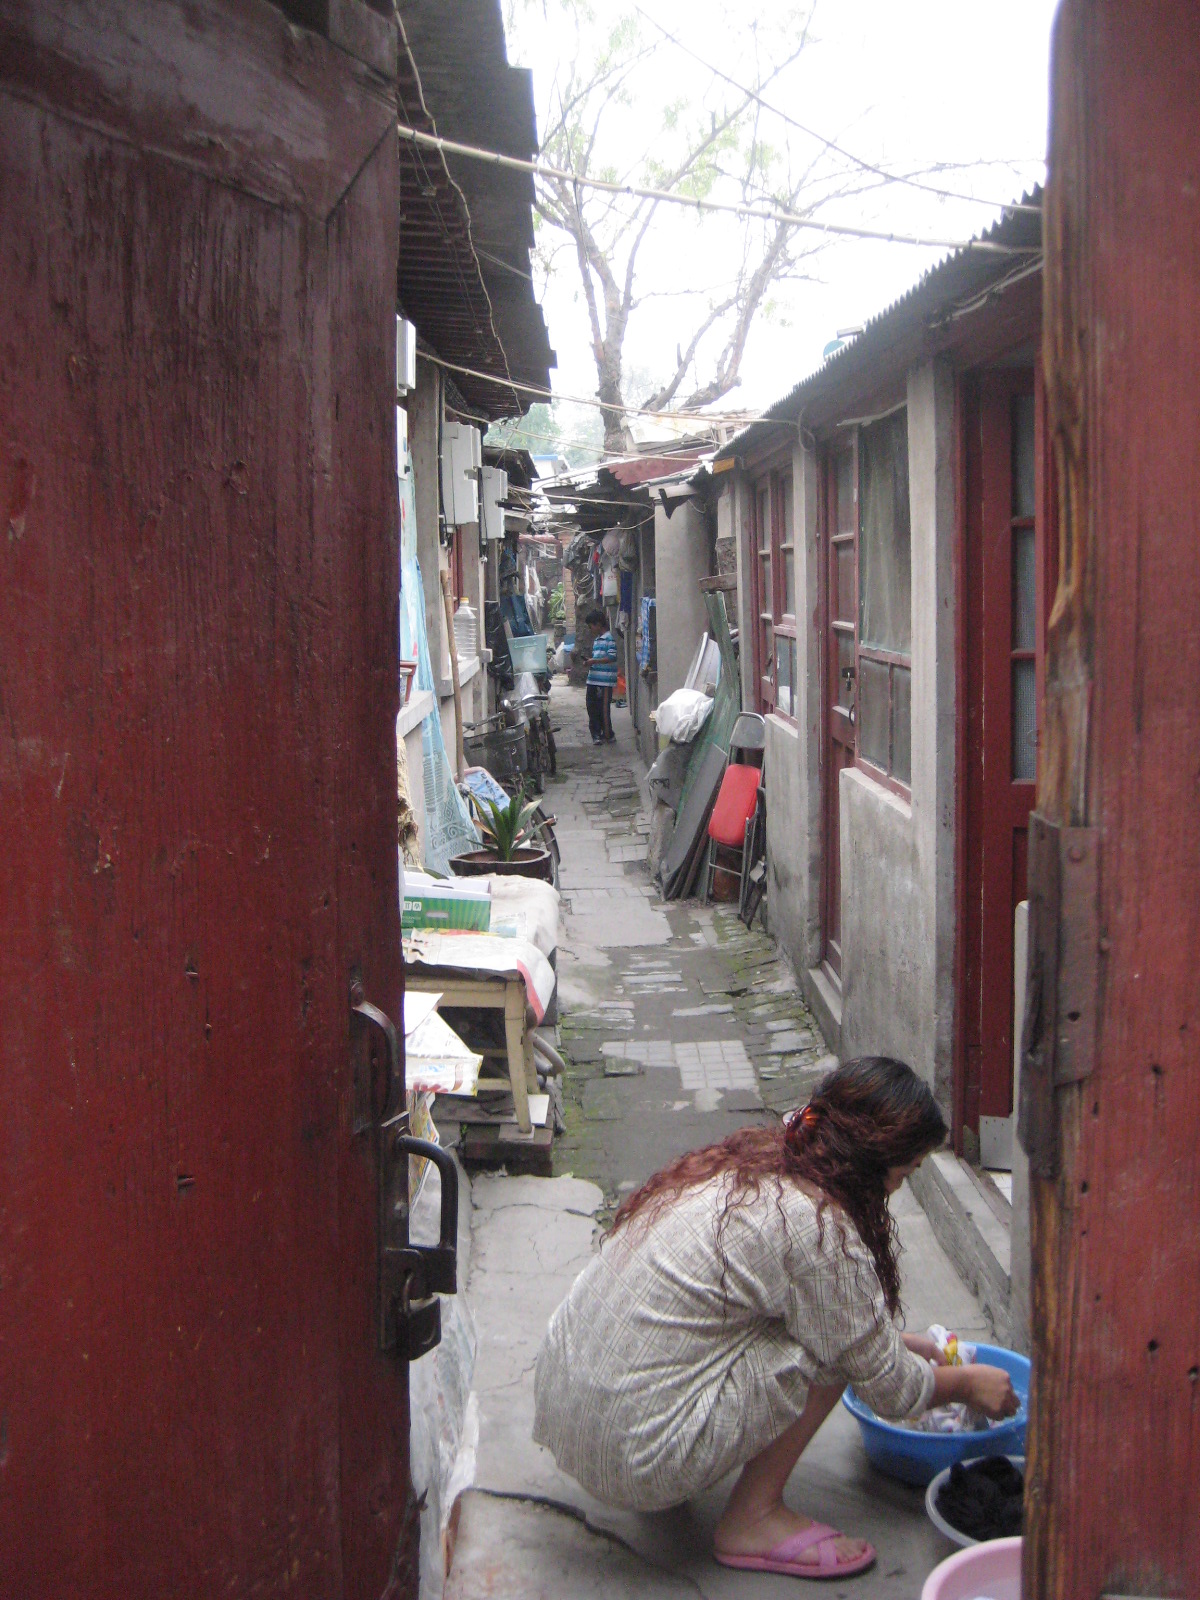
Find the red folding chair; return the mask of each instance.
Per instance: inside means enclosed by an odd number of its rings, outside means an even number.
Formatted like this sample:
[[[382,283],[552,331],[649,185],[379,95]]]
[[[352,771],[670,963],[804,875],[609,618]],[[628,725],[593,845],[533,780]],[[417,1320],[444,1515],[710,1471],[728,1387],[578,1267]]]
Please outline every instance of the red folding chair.
[[[747,842],[757,805],[762,778],[765,741],[765,719],[753,713],[743,713],[738,717],[731,735],[728,763],[708,825],[708,846],[705,877],[704,904],[710,899],[718,849],[737,853],[737,865],[722,868],[736,873],[740,900],[747,869]]]

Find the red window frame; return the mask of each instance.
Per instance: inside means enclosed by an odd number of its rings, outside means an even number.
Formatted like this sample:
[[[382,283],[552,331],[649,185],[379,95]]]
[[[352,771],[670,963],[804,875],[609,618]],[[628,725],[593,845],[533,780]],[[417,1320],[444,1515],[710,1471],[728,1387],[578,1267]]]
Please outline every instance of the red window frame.
[[[865,644],[861,637],[863,597],[865,578],[862,541],[863,503],[861,428],[855,428],[855,471],[857,479],[857,524],[854,537],[855,565],[858,588],[855,628],[855,765],[877,782],[905,800],[911,800],[911,727],[912,715],[911,696],[912,662],[911,632],[908,652],[899,652]],[[889,765],[886,769],[862,753],[862,692],[864,662],[887,669],[888,677],[887,717],[889,733]],[[896,678],[896,668],[906,672],[909,680],[909,779],[898,777],[892,769],[894,753],[891,742]],[[911,568],[911,529],[909,563]],[[906,417],[906,445],[908,437]]]
[[[796,644],[795,585],[796,548],[792,470],[789,466],[769,470],[751,483],[752,503],[751,521],[754,611],[754,657],[759,709],[765,714],[775,713],[790,722],[796,722],[796,674],[798,654]],[[777,669],[779,639],[790,641],[790,698],[785,708],[780,705]],[[792,557],[792,610],[786,610],[786,558]]]

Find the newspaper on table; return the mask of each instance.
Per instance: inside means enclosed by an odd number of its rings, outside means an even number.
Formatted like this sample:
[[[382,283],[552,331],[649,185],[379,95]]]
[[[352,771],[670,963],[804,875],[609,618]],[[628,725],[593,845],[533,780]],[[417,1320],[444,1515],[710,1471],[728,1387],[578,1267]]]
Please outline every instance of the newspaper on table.
[[[537,1024],[541,1023],[554,992],[555,976],[553,968],[535,944],[525,939],[470,932],[450,932],[416,930],[402,940],[405,965],[452,969],[464,974],[513,978],[519,977],[524,981],[527,998]]]

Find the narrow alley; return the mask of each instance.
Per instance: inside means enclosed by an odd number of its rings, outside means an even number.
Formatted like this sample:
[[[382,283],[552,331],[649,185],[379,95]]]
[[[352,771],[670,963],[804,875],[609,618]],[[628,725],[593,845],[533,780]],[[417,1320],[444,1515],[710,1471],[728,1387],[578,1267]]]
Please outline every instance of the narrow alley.
[[[621,1197],[683,1150],[716,1140],[746,1120],[772,1118],[804,1102],[810,1085],[834,1064],[784,962],[759,927],[748,933],[730,909],[687,901],[663,906],[646,870],[647,793],[626,715],[616,712],[617,743],[595,748],[588,737],[582,694],[559,681],[553,687],[561,778],[549,790],[562,850],[562,931],[559,951],[560,1035],[570,1070],[564,1088],[566,1130],[555,1142],[555,1178],[482,1174],[472,1180],[470,1265],[464,1282],[479,1341],[474,1376],[480,1434],[474,1482],[462,1498],[454,1562],[446,1593],[455,1600],[574,1600],[701,1596],[714,1600],[782,1594],[791,1580],[726,1570],[710,1559],[711,1535],[729,1485],[676,1512],[644,1517],[611,1511],[587,1496],[531,1438],[534,1361],[548,1319],[591,1254]],[[868,1467],[853,1419],[839,1406],[793,1475],[788,1495],[794,1507],[875,1543],[880,1555],[874,1571],[827,1587],[866,1600],[909,1600],[948,1547],[926,1519],[920,1494]],[[989,1336],[982,1313],[936,1242],[907,1186],[893,1203],[903,1241],[906,1320],[912,1330],[940,1320],[969,1336]]]

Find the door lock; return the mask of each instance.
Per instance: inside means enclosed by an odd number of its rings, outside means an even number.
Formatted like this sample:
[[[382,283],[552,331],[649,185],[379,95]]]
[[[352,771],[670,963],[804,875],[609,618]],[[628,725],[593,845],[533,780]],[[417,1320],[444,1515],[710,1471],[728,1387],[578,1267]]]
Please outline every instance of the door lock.
[[[413,1137],[409,1132],[397,1031],[387,1014],[367,1001],[360,981],[351,985],[350,1012],[383,1033],[387,1052],[387,1090],[383,1112],[374,1127],[377,1146],[379,1211],[378,1220],[379,1348],[411,1362],[440,1343],[441,1323],[439,1295],[456,1293],[457,1257],[458,1173],[452,1157],[438,1145]],[[436,1246],[413,1246],[409,1240],[408,1157],[428,1159],[437,1166],[441,1181],[439,1240]]]

